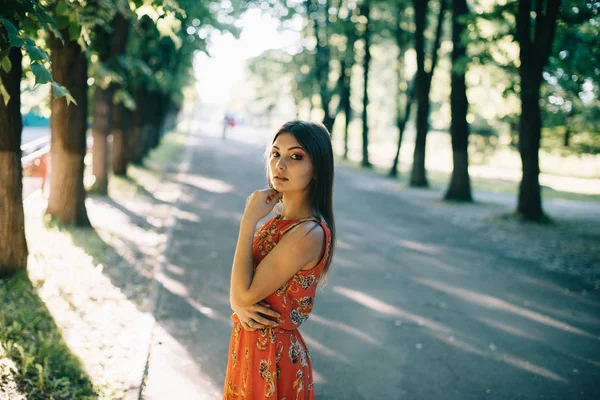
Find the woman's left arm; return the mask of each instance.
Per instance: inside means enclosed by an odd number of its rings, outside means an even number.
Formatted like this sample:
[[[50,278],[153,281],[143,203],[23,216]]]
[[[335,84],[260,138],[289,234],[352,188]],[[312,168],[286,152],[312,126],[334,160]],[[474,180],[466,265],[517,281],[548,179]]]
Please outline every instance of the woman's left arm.
[[[240,306],[249,306],[257,303],[273,293],[302,268],[312,262],[317,263],[324,247],[325,233],[318,223],[310,221],[300,224],[288,232],[260,263],[255,272],[253,270],[252,249],[254,230],[258,221],[268,214],[273,208],[273,204],[269,204],[274,197],[271,191],[256,191],[249,197],[241,223],[232,269],[230,295],[231,302]],[[317,227],[321,229],[313,229]]]
[[[308,221],[298,225],[285,234],[278,243],[261,262],[253,274],[252,253],[252,239],[248,228],[242,225],[232,269],[231,290],[230,294],[232,303],[242,306],[249,306],[262,300],[274,292],[305,266],[310,263],[317,264],[321,257],[324,246],[325,233],[320,225],[313,221]]]

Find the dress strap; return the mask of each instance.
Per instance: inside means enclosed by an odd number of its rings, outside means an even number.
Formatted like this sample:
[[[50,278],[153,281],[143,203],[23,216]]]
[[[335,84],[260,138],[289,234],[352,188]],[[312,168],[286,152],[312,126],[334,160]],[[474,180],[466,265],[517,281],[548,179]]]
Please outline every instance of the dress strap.
[[[311,220],[316,222],[320,225],[322,225],[320,221],[314,217],[308,217],[293,222],[286,226],[280,229],[281,235],[285,234],[286,233],[293,228],[304,222],[308,221],[312,221]]]

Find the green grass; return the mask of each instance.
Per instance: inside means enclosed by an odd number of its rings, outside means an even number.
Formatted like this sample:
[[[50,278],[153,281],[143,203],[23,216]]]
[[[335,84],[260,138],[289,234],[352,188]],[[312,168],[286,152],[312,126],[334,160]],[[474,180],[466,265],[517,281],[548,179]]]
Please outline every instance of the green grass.
[[[4,387],[12,392],[4,393],[0,390],[0,397],[7,398],[17,398],[18,394],[25,394],[29,400],[64,399],[96,399],[97,395],[89,378],[85,372],[80,361],[70,350],[63,340],[61,332],[45,305],[37,293],[37,289],[31,282],[25,272],[20,272],[9,279],[0,280],[0,341],[0,378],[0,388]],[[11,380],[17,385],[11,391]]]
[[[518,194],[518,188],[519,182],[502,179],[496,179],[476,177],[471,177],[472,190],[496,193],[510,194],[516,197]],[[544,200],[549,198],[581,201],[600,202],[600,195],[592,195],[554,190],[547,187],[542,187],[542,196]],[[389,172],[389,167],[373,164],[372,169],[361,168],[360,163],[350,160],[345,160],[340,156],[337,160],[343,166],[365,173],[383,177],[387,177]],[[428,171],[427,176],[431,187],[445,190],[450,181],[450,174],[436,171]],[[410,172],[404,167],[401,171],[401,176],[396,180],[401,184],[408,185]]]
[[[26,233],[30,254],[27,271],[18,273],[0,282],[0,399],[27,399],[31,400],[68,399],[121,399],[127,388],[128,361],[134,353],[135,345],[139,338],[138,322],[145,320],[135,296],[146,295],[150,278],[140,274],[109,245],[94,228],[69,227],[53,221],[43,215],[44,205],[40,198],[39,203],[27,208],[25,214]],[[160,187],[162,173],[185,143],[185,135],[173,132],[165,135],[160,146],[148,155],[141,166],[130,166],[127,177],[110,177],[109,194],[116,199],[151,194]]]

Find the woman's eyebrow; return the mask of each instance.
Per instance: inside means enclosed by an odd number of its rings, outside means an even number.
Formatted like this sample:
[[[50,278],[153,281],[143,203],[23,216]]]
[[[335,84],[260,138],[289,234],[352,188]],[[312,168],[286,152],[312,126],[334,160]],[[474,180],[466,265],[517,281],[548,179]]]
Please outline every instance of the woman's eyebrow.
[[[288,147],[288,151],[294,149],[299,149],[305,151],[301,146],[294,146],[289,148]],[[277,146],[273,145],[272,147],[278,150],[280,149]]]

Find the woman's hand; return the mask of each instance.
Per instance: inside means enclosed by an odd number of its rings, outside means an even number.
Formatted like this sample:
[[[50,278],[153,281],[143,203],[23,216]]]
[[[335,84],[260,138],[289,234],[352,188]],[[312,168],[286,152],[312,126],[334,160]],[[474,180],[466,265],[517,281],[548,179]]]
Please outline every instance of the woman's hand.
[[[246,205],[243,218],[248,219],[255,224],[271,212],[278,200],[282,198],[282,194],[274,189],[266,189],[264,190],[258,190],[252,193],[247,199]]]
[[[238,317],[243,328],[248,331],[253,331],[270,327],[275,327],[279,324],[275,321],[264,317],[269,316],[275,318],[279,318],[280,314],[270,308],[270,305],[266,302],[262,301],[254,305],[247,307],[243,307],[232,304],[232,308]]]

